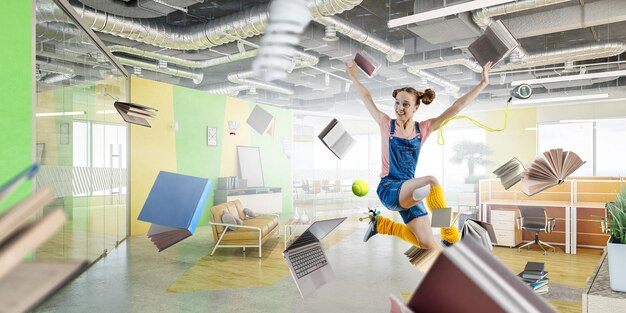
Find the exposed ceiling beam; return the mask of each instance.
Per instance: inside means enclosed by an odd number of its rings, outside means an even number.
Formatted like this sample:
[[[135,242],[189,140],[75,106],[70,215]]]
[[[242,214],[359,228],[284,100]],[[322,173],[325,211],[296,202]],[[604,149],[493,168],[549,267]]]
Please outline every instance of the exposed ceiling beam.
[[[475,10],[487,7],[515,1],[516,0],[477,0],[464,3],[424,12],[400,18],[389,20],[388,27],[391,28],[425,21],[456,14]]]

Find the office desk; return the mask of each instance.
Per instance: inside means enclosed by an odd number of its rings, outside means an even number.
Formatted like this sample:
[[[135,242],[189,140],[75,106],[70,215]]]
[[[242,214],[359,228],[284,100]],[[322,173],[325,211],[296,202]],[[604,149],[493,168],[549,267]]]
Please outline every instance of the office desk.
[[[564,214],[555,216],[548,215],[549,217],[564,218],[565,248],[566,253],[576,254],[576,248],[579,243],[579,234],[583,246],[596,247],[604,245],[608,239],[608,234],[602,234],[600,231],[600,219],[605,216],[605,204],[601,202],[581,202],[559,201],[535,200],[506,200],[488,200],[481,202],[481,211],[479,215],[483,221],[487,221],[489,206],[499,205],[504,206],[518,206],[522,205],[543,207],[550,208],[564,208]],[[581,212],[583,216],[579,218]]]
[[[564,208],[564,216],[565,250],[566,253],[572,253],[572,245],[576,246],[571,241],[571,218],[572,206],[570,201],[558,201],[536,200],[488,200],[481,202],[481,210],[480,214],[482,221],[487,221],[489,206],[497,205],[514,206],[516,207],[521,205],[530,206],[535,206],[551,208]],[[555,218],[561,218],[559,215]],[[554,216],[548,216],[551,217],[556,217]]]

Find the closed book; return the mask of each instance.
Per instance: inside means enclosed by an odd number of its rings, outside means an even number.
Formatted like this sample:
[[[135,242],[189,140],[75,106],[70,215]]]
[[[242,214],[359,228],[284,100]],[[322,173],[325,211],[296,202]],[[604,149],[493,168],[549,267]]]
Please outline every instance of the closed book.
[[[527,262],[524,269],[524,273],[529,274],[534,274],[541,275],[544,271],[544,263],[540,262]]]
[[[193,234],[213,184],[209,179],[161,171],[157,177],[138,217],[139,220],[152,223],[148,236],[159,250],[159,252],[179,242]]]
[[[556,312],[553,308],[515,276],[510,270],[488,251],[472,240],[461,240],[439,254],[434,262],[419,284],[406,306],[415,312],[458,312],[469,313],[502,312]]]

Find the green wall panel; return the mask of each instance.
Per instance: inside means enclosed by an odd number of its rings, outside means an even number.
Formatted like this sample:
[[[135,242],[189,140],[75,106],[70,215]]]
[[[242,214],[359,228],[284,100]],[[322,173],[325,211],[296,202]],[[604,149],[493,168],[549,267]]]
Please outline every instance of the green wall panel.
[[[213,183],[213,192],[217,186],[217,179],[220,173],[221,146],[219,141],[223,138],[218,138],[218,146],[207,146],[207,126],[217,127],[219,133],[225,126],[224,118],[226,105],[226,97],[186,88],[173,86],[174,118],[178,123],[178,130],[176,134],[176,153],[178,173],[201,177],[209,177]],[[214,192],[211,193],[198,225],[207,225],[209,220],[209,209],[213,204]]]
[[[275,117],[275,127],[273,136],[268,134],[262,135],[251,129],[251,145],[260,147],[261,160],[265,186],[272,187],[281,187],[283,198],[283,213],[289,213],[292,209],[292,170],[291,161],[284,149],[283,142],[287,140],[289,147],[291,147],[292,137],[292,114],[290,111],[266,105],[259,105]],[[253,103],[250,103],[250,112],[257,105]]]
[[[3,97],[0,101],[0,129],[1,133],[0,142],[0,184],[4,184],[17,173],[29,166],[32,161],[32,47],[32,1],[8,1],[0,12],[0,36],[5,44],[0,51],[0,93]],[[30,184],[25,184],[6,201],[0,202],[0,212],[24,197],[32,190]]]

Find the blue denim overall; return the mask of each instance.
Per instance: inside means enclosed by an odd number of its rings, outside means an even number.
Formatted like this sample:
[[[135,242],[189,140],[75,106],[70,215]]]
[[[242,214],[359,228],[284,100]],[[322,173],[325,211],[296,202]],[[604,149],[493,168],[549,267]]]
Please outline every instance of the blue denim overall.
[[[396,128],[395,119],[391,120],[389,140],[389,174],[381,179],[380,183],[377,189],[377,193],[384,206],[393,211],[398,211],[406,224],[415,218],[429,214],[428,213],[422,201],[410,208],[402,208],[399,203],[399,195],[402,184],[407,180],[414,178],[417,163],[420,151],[421,139],[419,128],[419,124],[415,121],[415,128],[417,132],[417,136],[412,139],[393,137]]]

